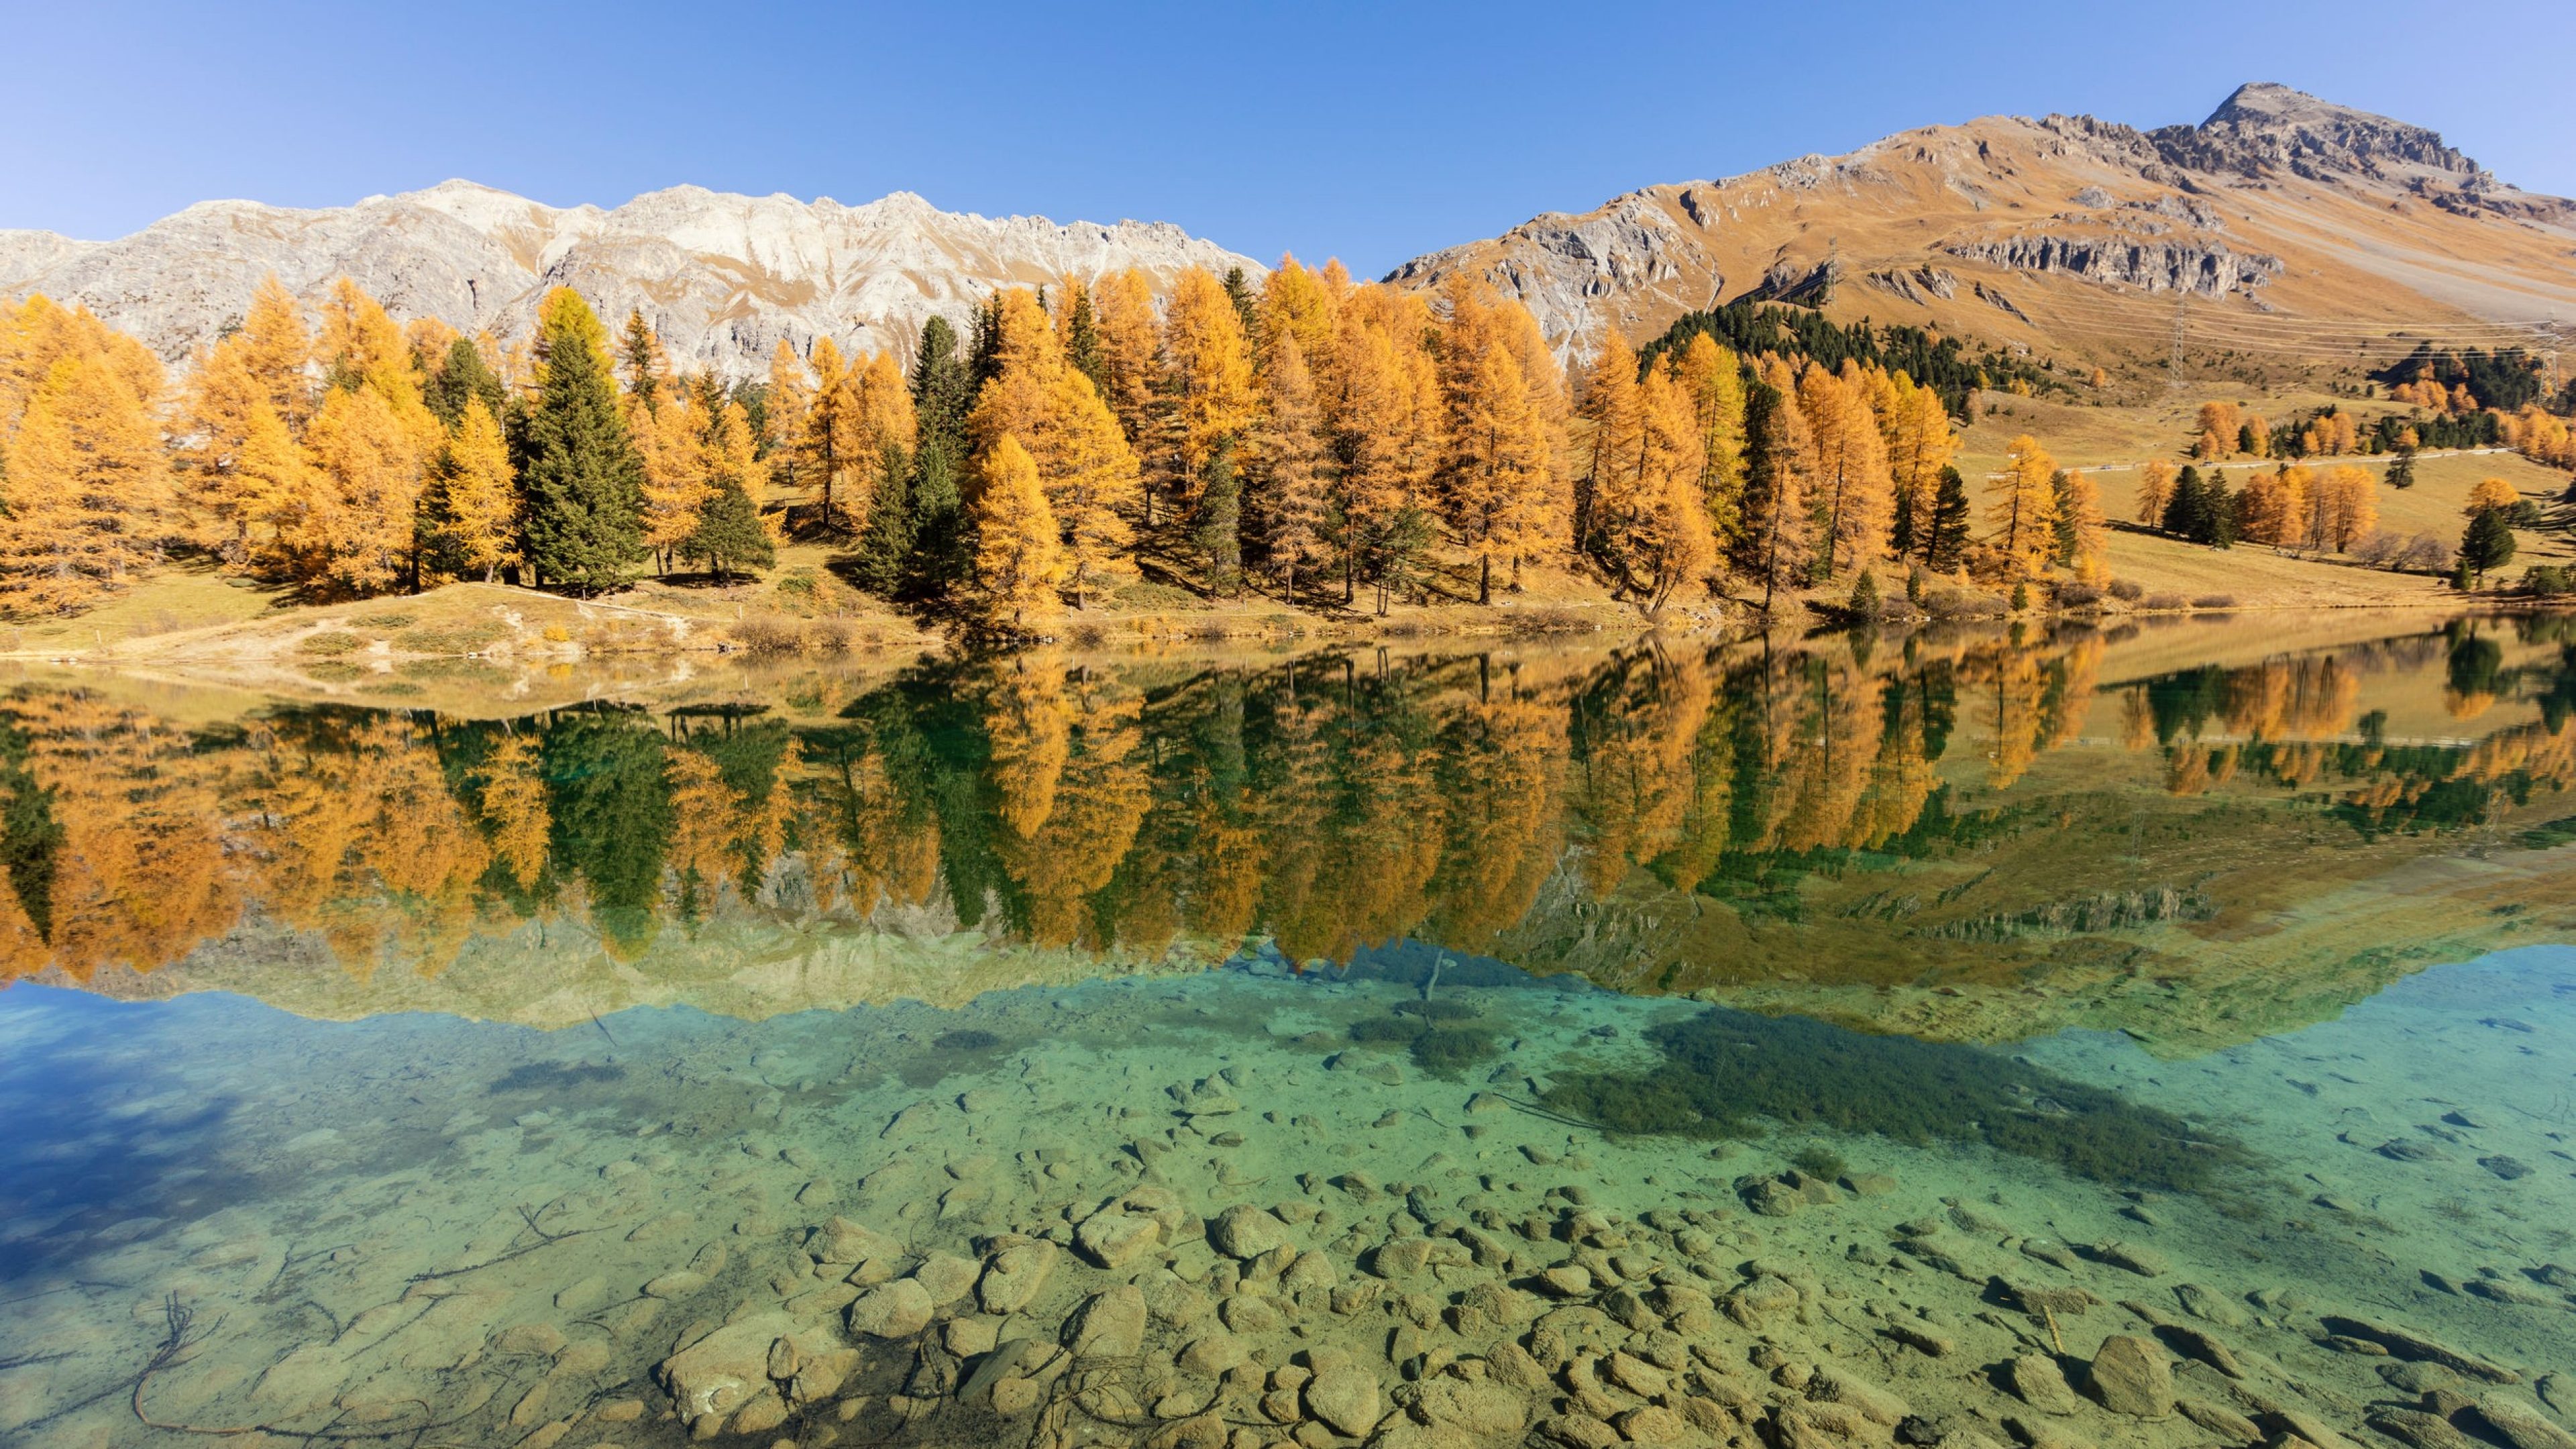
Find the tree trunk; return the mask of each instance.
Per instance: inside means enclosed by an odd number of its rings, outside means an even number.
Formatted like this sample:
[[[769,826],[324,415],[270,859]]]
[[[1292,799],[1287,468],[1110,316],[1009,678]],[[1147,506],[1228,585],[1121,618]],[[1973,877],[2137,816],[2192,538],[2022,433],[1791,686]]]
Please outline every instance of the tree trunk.
[[[1491,601],[1491,554],[1487,553],[1480,556],[1480,576],[1478,602],[1481,605],[1489,605]]]

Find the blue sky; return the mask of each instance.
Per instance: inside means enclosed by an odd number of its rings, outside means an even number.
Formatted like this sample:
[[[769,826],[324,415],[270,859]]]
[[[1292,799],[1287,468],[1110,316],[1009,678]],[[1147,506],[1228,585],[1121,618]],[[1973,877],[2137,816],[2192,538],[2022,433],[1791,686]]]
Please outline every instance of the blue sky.
[[[1740,172],[1801,153],[1842,151],[1897,129],[1997,112],[2079,111],[2144,126],[2200,119],[2240,81],[2267,78],[2436,128],[2513,184],[2576,195],[2576,102],[2564,70],[2576,47],[2576,7],[2563,0],[2433,4],[1926,4],[1293,6],[956,4],[824,5],[255,4],[0,1],[14,52],[0,100],[0,224],[115,237],[200,198],[328,206],[462,176],[557,204],[612,203],[670,184],[858,201],[908,188],[951,210],[1169,220],[1267,261],[1286,248],[1374,275],[1422,251],[1500,231],[1544,209],[1583,209],[1639,185]]]

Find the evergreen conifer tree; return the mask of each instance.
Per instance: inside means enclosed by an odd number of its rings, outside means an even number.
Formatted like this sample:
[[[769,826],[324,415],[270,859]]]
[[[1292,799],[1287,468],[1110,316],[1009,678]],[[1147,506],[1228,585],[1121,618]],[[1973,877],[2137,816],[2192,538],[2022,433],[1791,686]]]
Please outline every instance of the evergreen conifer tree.
[[[935,441],[945,446],[952,464],[966,452],[966,418],[973,405],[976,384],[966,359],[960,356],[956,334],[946,319],[934,316],[924,325],[910,383],[916,414],[920,446],[926,448]],[[985,325],[979,317],[979,330]]]
[[[2510,562],[2516,552],[2516,541],[2505,511],[2497,508],[2482,508],[2471,517],[2463,536],[2459,551],[2460,566],[2481,586],[2487,572]]]
[[[914,543],[911,485],[914,461],[900,446],[889,442],[883,447],[868,516],[857,546],[853,567],[860,587],[884,597],[892,597],[900,590]]]
[[[913,598],[934,599],[948,596],[967,578],[972,550],[960,488],[961,452],[949,442],[935,439],[925,430],[922,445],[914,455],[909,494],[912,541],[903,572],[902,593]]]
[[[714,491],[701,508],[698,527],[681,546],[685,556],[705,561],[710,572],[720,577],[742,568],[766,568],[774,562],[774,549],[755,504],[738,484],[730,482]]]
[[[502,382],[485,361],[479,348],[471,340],[460,337],[451,343],[438,369],[428,377],[424,386],[424,401],[441,422],[452,430],[460,425],[469,399],[481,398],[486,408],[497,420],[506,410],[506,391]]]
[[[1969,537],[1971,509],[1963,477],[1955,467],[1943,466],[1936,487],[1931,521],[1924,544],[1924,556],[1927,567],[1939,572],[1949,572],[1960,566]]]
[[[1072,284],[1063,325],[1063,347],[1067,364],[1089,378],[1104,398],[1108,396],[1108,367],[1102,348],[1094,307],[1089,290],[1078,284]]]
[[[1208,582],[1214,593],[1232,595],[1241,578],[1241,480],[1233,459],[1232,439],[1220,439],[1203,471],[1195,540],[1209,567]]]
[[[1240,317],[1243,337],[1256,343],[1260,335],[1259,320],[1259,299],[1252,289],[1241,267],[1229,267],[1222,280],[1223,289]]]
[[[2191,535],[2195,519],[2203,512],[2205,484],[2197,467],[2187,464],[2181,468],[2174,481],[2160,521],[2160,528],[2167,534],[2187,538]]]
[[[542,370],[537,399],[527,418],[525,479],[528,496],[527,553],[545,580],[591,593],[621,586],[645,551],[641,526],[642,468],[621,416],[600,322],[585,302],[569,288],[558,288],[546,301],[537,331]]]

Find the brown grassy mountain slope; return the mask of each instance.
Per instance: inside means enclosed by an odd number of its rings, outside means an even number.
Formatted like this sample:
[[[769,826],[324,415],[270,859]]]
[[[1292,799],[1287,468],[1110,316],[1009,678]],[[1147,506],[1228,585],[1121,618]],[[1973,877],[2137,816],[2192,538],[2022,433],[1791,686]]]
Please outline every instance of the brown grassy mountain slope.
[[[1835,317],[1910,324],[2133,375],[2166,366],[2179,319],[2189,373],[2243,375],[2248,361],[2329,374],[2394,361],[2421,339],[2454,346],[2545,343],[2552,324],[2576,328],[2576,203],[2506,187],[2431,131],[2346,108],[2274,84],[2244,86],[2202,124],[2147,132],[2082,116],[1995,117],[1904,132],[1840,157],[1808,156],[1734,178],[1646,187],[1581,215],[1548,213],[1504,235],[1416,258],[1389,275],[1398,284],[1427,287],[1462,269],[1525,301],[1560,348],[1588,353],[1606,326],[1642,340],[1687,311],[1750,296],[1817,300]]]

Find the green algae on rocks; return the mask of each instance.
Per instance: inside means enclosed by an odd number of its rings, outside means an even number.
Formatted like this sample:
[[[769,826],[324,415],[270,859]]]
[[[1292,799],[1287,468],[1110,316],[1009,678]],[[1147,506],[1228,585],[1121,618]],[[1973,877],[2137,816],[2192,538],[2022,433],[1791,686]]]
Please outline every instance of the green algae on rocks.
[[[1540,1098],[1545,1107],[1619,1133],[1731,1137],[1755,1136],[1763,1119],[1792,1126],[1874,1134],[1913,1144],[1970,1141],[2055,1164],[2071,1174],[2103,1182],[2170,1190],[2208,1187],[2220,1166],[2247,1160],[2241,1147],[2199,1134],[2183,1119],[1976,1047],[1868,1034],[1801,1017],[1772,1018],[1721,1007],[1689,1019],[1653,1027],[1644,1035],[1666,1060],[1648,1073],[1575,1073],[1558,1076]]]
[[[1469,1024],[1477,1014],[1474,1008],[1462,1002],[1425,1000],[1397,1003],[1389,1017],[1364,1019],[1350,1026],[1351,1040],[1362,1043],[1405,1044],[1414,1063],[1424,1071],[1446,1079],[1456,1079],[1467,1069],[1498,1055],[1493,1032],[1487,1027]]]

